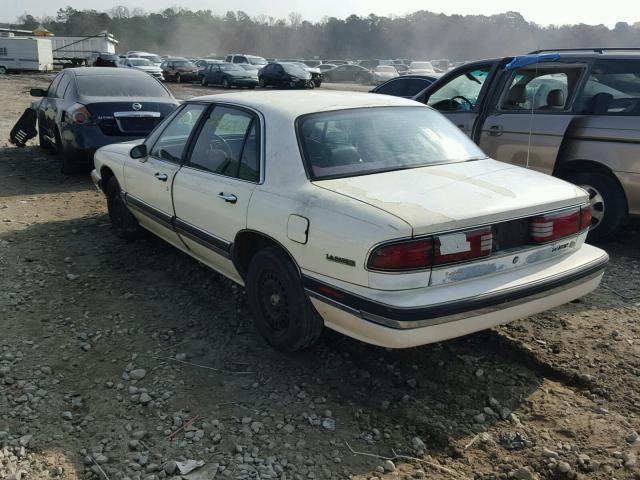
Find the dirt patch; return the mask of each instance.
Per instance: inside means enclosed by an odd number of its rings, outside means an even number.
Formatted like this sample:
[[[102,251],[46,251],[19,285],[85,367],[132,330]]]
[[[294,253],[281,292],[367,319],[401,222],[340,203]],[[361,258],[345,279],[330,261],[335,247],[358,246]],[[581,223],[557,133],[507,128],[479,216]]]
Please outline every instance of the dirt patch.
[[[637,321],[640,317],[640,235],[636,224],[625,229],[617,240],[604,246],[613,257],[602,288],[581,301],[487,332],[452,341],[404,351],[393,351],[369,346],[328,331],[314,350],[290,357],[275,352],[254,332],[242,290],[153,236],[132,244],[121,243],[111,232],[102,195],[96,191],[87,176],[62,176],[56,160],[33,145],[19,151],[5,143],[10,127],[30,101],[25,92],[32,86],[47,86],[45,76],[0,76],[0,100],[5,113],[0,122],[0,252],[0,479],[24,471],[24,478],[160,479],[176,473],[175,461],[194,460],[206,462],[192,473],[205,478],[483,478],[638,478],[640,355]],[[197,86],[171,85],[180,99],[218,91]]]

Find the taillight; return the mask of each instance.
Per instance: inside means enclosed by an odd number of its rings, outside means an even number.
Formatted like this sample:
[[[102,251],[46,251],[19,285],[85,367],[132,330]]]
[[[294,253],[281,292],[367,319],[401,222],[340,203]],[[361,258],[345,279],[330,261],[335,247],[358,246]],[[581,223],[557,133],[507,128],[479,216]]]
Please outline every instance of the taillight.
[[[532,217],[530,223],[530,233],[531,241],[537,243],[543,243],[552,241],[575,234],[584,228],[587,228],[588,224],[583,227],[583,222],[588,221],[590,225],[590,213],[583,212],[589,207],[581,208],[579,207],[574,209],[562,211],[562,212]]]
[[[492,250],[492,233],[491,228],[487,227],[482,229],[439,236],[435,237],[434,254],[434,265],[444,265],[489,256]]]
[[[414,270],[428,268],[432,266],[433,249],[433,240],[429,238],[380,246],[373,251],[369,259],[368,267],[372,269],[388,271],[393,271]]]
[[[588,205],[581,207],[581,219],[580,228],[581,230],[592,227],[591,226],[592,220],[592,214],[591,209],[589,205]]]
[[[368,267],[375,270],[392,271],[403,271],[418,270],[481,258],[489,256],[492,250],[492,233],[490,227],[480,229],[437,236],[422,239],[383,245],[374,250],[369,258]]]
[[[93,123],[93,120],[90,113],[84,105],[76,104],[72,106],[68,113],[68,118],[72,123],[80,125],[85,125]]]

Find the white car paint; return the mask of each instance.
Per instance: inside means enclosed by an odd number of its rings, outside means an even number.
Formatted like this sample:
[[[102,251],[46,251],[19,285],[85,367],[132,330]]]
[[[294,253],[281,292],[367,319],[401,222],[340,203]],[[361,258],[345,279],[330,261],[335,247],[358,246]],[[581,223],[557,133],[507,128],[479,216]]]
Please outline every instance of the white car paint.
[[[555,178],[488,159],[311,182],[305,171],[294,124],[301,115],[345,109],[393,106],[428,108],[419,103],[391,96],[342,92],[261,91],[225,94],[198,98],[191,101],[243,107],[255,113],[260,121],[261,172],[259,182],[249,182],[179,166],[148,157],[142,161],[129,158],[132,142],[103,147],[96,152],[92,179],[100,186],[104,175],[113,172],[126,195],[144,196],[152,206],[187,222],[195,233],[208,232],[220,241],[233,243],[237,233],[248,228],[271,238],[284,249],[295,262],[310,297],[326,326],[358,339],[381,346],[401,348],[448,339],[521,318],[573,300],[597,288],[608,256],[603,250],[584,244],[586,230],[572,237],[475,261],[415,272],[389,273],[369,270],[366,266],[371,249],[383,242],[489,224],[587,203],[585,191]],[[143,226],[195,258],[242,285],[244,280],[231,258],[149,218],[134,208],[130,209]],[[481,303],[517,291],[533,290],[544,287],[544,293],[527,295],[487,306]],[[323,294],[318,285],[343,292],[352,302],[365,302],[362,308]],[[462,308],[461,313],[439,316],[432,313],[442,306]],[[432,312],[425,318],[402,319],[412,308]],[[215,197],[228,191],[238,196],[238,203],[231,205]],[[169,182],[157,182],[152,171],[168,172]],[[395,312],[390,317],[366,310],[372,307]],[[479,308],[464,310],[466,303]],[[352,264],[328,259],[348,259]],[[558,289],[550,286],[562,281]]]

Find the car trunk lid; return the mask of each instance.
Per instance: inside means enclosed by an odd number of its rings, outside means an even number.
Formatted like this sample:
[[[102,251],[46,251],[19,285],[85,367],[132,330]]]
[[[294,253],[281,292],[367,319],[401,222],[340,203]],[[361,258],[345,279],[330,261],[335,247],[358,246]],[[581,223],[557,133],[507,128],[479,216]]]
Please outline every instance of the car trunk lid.
[[[98,126],[105,135],[114,136],[145,136],[167,115],[175,109],[176,105],[172,103],[143,99],[139,101],[128,99],[117,101],[112,100],[104,101],[98,100],[85,105]]]
[[[561,180],[536,172],[489,159],[482,160],[416,168],[345,178],[316,181],[316,185],[377,207],[402,219],[411,225],[414,236],[497,223],[587,202],[586,191]]]

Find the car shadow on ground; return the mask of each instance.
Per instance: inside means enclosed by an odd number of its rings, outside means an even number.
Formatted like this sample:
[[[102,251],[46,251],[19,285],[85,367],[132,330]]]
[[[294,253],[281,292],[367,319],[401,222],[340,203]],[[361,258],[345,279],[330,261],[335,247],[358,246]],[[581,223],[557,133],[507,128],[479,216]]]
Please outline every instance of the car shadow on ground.
[[[73,192],[85,190],[93,187],[88,173],[73,175],[65,175],[60,172],[60,164],[57,157],[35,145],[31,145],[24,148],[10,147],[0,148],[0,173],[6,180],[3,188],[0,192],[0,198],[18,195],[28,195]]]

